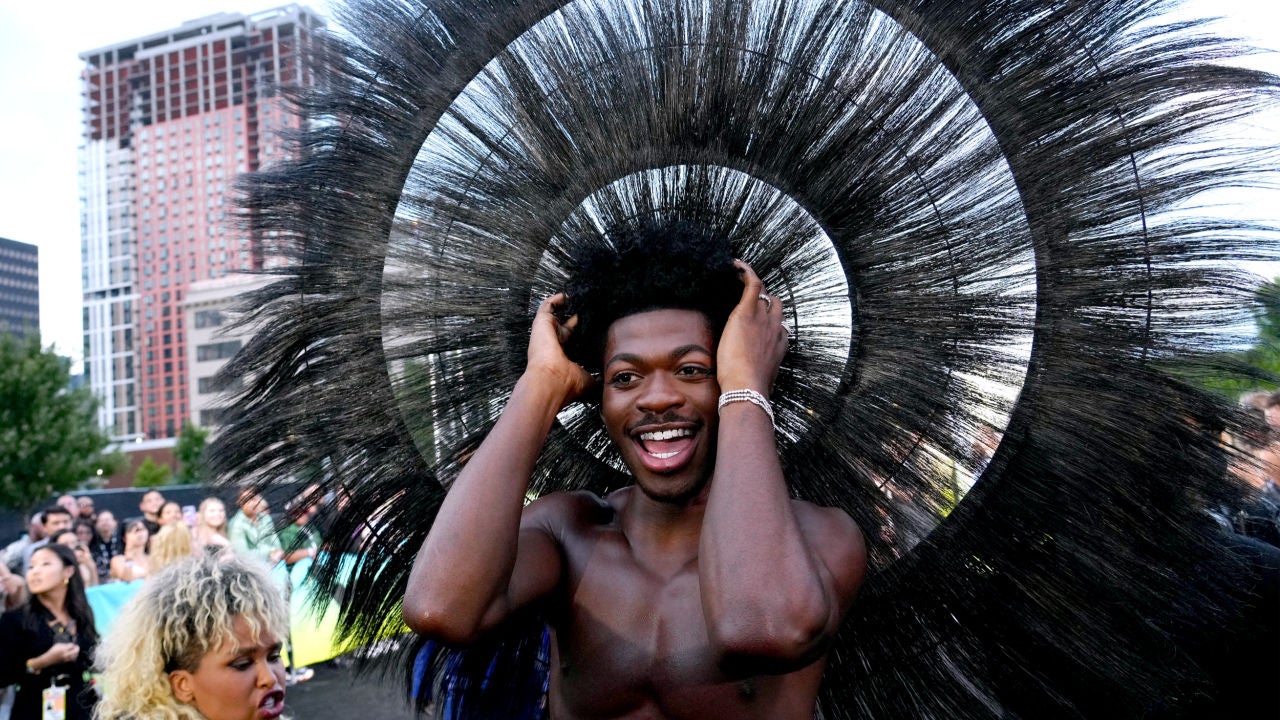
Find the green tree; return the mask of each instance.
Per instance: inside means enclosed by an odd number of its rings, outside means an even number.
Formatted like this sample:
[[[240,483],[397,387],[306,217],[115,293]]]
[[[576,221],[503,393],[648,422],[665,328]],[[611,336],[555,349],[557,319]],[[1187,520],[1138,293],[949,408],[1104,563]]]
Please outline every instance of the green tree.
[[[136,471],[133,483],[134,487],[156,487],[170,484],[172,473],[168,466],[155,463],[149,454],[140,465]]]
[[[1280,376],[1280,278],[1264,284],[1254,293],[1253,312],[1258,334],[1255,344],[1247,350],[1212,355],[1195,364],[1194,368],[1177,368],[1173,370],[1205,388],[1235,400],[1244,392],[1258,389],[1275,390]]]
[[[208,436],[207,430],[188,422],[183,425],[175,447],[175,455],[179,465],[178,470],[178,482],[185,484],[201,484],[207,479],[207,468],[204,457],[204,451]]]
[[[0,337],[0,507],[23,509],[42,499],[77,487],[87,480],[116,467],[117,459],[103,453],[110,440],[96,424],[96,401],[88,388],[70,389],[69,361],[42,347],[37,335],[20,339],[4,332]]]

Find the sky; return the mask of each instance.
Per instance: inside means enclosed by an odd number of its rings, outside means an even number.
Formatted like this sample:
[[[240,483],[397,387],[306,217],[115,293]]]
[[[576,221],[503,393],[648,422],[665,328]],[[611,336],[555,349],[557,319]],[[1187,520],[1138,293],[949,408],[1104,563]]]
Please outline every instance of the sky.
[[[252,13],[286,4],[283,0],[93,0],[7,0],[0,4],[0,237],[38,245],[40,252],[41,328],[44,343],[79,363],[82,359],[78,154],[81,126],[79,87],[80,53],[180,25],[184,21],[220,12]],[[1243,38],[1265,51],[1247,61],[1248,65],[1280,74],[1280,3],[1273,0],[1186,0],[1178,12],[1183,17],[1221,17],[1214,29],[1221,34]],[[1237,195],[1226,200],[1238,214],[1280,223],[1280,190]],[[1242,131],[1280,145],[1280,114],[1279,110],[1253,120]],[[325,15],[339,0],[310,0],[302,3]],[[1250,266],[1249,270],[1269,276],[1280,275],[1280,265]]]

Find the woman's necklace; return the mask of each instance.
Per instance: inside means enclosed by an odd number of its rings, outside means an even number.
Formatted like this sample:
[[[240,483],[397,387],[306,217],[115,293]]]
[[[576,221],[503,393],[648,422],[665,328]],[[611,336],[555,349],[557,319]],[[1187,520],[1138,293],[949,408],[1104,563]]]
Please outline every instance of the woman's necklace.
[[[55,615],[54,619],[48,624],[53,631],[55,638],[55,642],[73,642],[76,634],[75,622],[71,619],[69,615],[64,619]]]

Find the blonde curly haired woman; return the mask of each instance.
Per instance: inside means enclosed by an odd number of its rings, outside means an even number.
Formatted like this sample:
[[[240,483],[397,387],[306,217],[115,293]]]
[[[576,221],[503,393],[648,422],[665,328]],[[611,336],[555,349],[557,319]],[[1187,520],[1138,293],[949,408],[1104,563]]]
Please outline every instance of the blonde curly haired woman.
[[[271,720],[280,716],[284,708],[285,671],[280,654],[288,620],[280,589],[273,584],[265,570],[253,560],[226,555],[201,555],[176,562],[152,577],[124,611],[97,656],[107,693],[97,708],[98,720]]]

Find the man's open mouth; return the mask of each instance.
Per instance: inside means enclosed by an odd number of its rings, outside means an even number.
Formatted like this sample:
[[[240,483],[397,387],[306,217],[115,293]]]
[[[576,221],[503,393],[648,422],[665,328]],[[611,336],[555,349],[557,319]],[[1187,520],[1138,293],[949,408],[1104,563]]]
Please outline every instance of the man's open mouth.
[[[632,432],[632,437],[640,449],[639,458],[642,464],[650,471],[660,473],[671,472],[683,466],[691,457],[691,450],[696,446],[699,427],[691,424],[683,424],[678,426],[648,426]]]
[[[688,445],[695,432],[692,428],[685,427],[665,430],[651,431],[640,433],[639,437],[642,447],[650,454],[663,459],[673,457]]]

